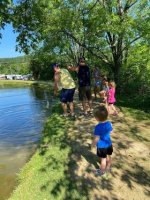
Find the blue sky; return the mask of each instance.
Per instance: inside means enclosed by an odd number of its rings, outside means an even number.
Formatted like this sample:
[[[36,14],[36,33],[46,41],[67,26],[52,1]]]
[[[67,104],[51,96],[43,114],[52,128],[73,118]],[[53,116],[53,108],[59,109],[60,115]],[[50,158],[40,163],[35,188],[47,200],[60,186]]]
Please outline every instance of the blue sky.
[[[12,25],[8,24],[10,25],[6,25],[4,30],[0,30],[0,31],[2,34],[2,39],[0,39],[0,58],[14,57],[23,55],[23,53],[20,53],[15,51],[16,41],[17,34],[13,33],[13,29]]]
[[[0,31],[2,34],[2,39],[0,39],[0,58],[15,57],[24,55],[25,54],[21,53],[15,51],[16,41],[17,34],[13,33],[13,29],[12,25],[8,24],[9,25],[6,25],[4,30],[0,30]],[[17,2],[17,0],[13,0],[14,4],[18,3]]]

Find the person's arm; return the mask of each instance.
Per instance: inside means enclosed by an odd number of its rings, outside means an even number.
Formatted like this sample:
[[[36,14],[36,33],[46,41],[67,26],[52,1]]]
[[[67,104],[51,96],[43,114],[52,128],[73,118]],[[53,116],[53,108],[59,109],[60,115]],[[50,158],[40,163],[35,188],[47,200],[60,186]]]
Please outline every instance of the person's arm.
[[[60,73],[55,73],[54,78],[54,95],[57,95],[58,88],[58,84],[60,80]]]
[[[79,69],[78,65],[77,67],[72,66],[68,66],[67,69],[71,71],[76,71],[78,74]]]
[[[113,123],[109,122],[109,128],[110,134],[113,134],[113,129],[112,124]]]
[[[98,142],[100,137],[98,136],[94,136],[94,138],[91,145],[91,148],[95,146],[96,146],[97,142]]]
[[[91,148],[95,146],[99,140],[100,138],[99,130],[100,132],[98,124],[95,128],[94,133],[94,138],[91,145]]]

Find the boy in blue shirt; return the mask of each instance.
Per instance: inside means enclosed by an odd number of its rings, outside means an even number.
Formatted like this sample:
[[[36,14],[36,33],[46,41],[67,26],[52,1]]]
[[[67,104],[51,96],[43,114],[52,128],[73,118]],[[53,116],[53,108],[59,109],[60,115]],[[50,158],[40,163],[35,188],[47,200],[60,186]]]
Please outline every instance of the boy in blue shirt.
[[[108,112],[105,106],[101,105],[102,106],[98,106],[95,110],[94,108],[94,116],[99,123],[96,126],[94,132],[94,139],[92,143],[92,147],[96,145],[97,147],[97,156],[101,159],[100,164],[101,168],[96,170],[96,174],[103,175],[106,173],[104,172],[110,171],[111,167],[111,157],[113,150],[112,143],[110,135],[113,129],[112,126],[111,122],[107,121],[108,116]]]

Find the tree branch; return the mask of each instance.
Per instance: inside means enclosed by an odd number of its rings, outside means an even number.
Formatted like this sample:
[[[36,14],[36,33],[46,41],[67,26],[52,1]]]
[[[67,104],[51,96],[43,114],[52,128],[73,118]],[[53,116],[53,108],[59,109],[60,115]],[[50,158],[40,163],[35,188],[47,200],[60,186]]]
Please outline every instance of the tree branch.
[[[124,12],[126,12],[134,5],[139,1],[137,0],[135,1],[129,5],[129,1],[128,0],[124,8]]]
[[[119,11],[118,13],[121,17],[123,14],[122,1],[121,0],[117,0],[118,4],[118,11]]]
[[[88,47],[84,44],[79,41],[72,33],[66,30],[63,30],[63,31],[67,36],[72,38],[78,45],[83,47],[84,48],[90,53],[94,56],[100,59],[105,63],[109,65],[111,65],[111,62],[106,59],[107,58],[103,56],[105,55],[99,55],[92,51],[90,47]]]
[[[92,9],[96,6],[99,1],[100,0],[96,0],[96,1],[92,7],[84,13],[87,14],[90,12],[91,12]]]
[[[142,35],[137,37],[129,43],[128,46],[125,46],[120,53],[119,55],[120,57],[122,53],[126,50],[127,50],[129,45],[130,45],[142,37]]]
[[[110,32],[107,32],[107,36],[109,37],[106,38],[108,43],[109,44],[112,51],[113,57],[115,53],[116,55],[116,48],[114,44],[115,44],[114,38],[115,38],[113,34],[113,39]]]

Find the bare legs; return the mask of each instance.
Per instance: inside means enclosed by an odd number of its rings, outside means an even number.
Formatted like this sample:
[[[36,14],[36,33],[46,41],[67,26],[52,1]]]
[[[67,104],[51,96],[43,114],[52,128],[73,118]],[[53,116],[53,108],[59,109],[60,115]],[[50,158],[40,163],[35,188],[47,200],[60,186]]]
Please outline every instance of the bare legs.
[[[74,115],[74,104],[75,103],[71,102],[70,101],[69,106],[71,114],[72,115]]]
[[[110,170],[111,166],[111,156],[107,155],[107,158],[101,158],[101,173],[103,174],[106,170]]]
[[[68,115],[67,110],[67,103],[61,103],[64,115],[67,116]],[[74,115],[74,104],[75,103],[71,102],[70,101],[69,106],[71,114],[72,115]]]
[[[86,115],[87,113],[87,108],[86,101],[82,101],[83,110]],[[88,101],[88,105],[90,109],[91,112],[92,109],[92,101]]]
[[[84,113],[87,113],[86,105],[86,101],[82,101],[82,104]]]
[[[88,101],[88,104],[91,112],[92,109],[92,101]]]
[[[97,96],[98,91],[97,86],[94,86],[94,93],[95,98],[96,100]]]
[[[108,111],[110,115],[112,110],[113,112],[113,114],[118,114],[118,113],[114,105],[113,104],[109,104],[108,107]]]
[[[111,161],[111,156],[108,155],[106,159],[106,170],[110,170],[112,162]]]
[[[67,115],[67,103],[61,103],[64,115],[68,116]]]

